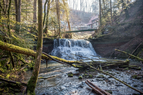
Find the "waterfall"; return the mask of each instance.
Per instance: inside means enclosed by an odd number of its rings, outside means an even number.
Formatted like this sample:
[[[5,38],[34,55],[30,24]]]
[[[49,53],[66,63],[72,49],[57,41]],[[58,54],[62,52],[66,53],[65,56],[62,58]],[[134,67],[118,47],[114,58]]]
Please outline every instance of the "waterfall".
[[[51,53],[51,55],[55,56],[68,60],[82,60],[80,59],[85,60],[94,59],[98,59],[98,57],[92,46],[92,45],[89,41],[83,40],[67,39],[55,39],[54,42],[54,48]]]

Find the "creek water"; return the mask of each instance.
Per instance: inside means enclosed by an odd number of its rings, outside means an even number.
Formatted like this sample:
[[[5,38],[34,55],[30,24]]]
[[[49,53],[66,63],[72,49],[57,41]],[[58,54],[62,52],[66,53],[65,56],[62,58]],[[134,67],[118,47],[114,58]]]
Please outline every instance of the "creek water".
[[[97,72],[92,70],[91,72],[90,70],[88,71],[86,70],[82,72],[79,72],[78,69],[70,66],[61,64],[53,61],[49,61],[47,69],[45,62],[42,62],[38,79],[37,85],[35,90],[36,94],[37,95],[96,95],[94,91],[92,91],[92,89],[86,85],[85,81],[88,79],[89,80],[93,83],[99,87],[104,90],[110,90],[112,93],[112,95],[129,95],[140,94],[119,82],[108,76]],[[67,60],[82,60],[80,59],[86,60],[93,59],[97,60],[100,58],[99,57],[94,50],[90,42],[83,40],[60,39],[58,41],[57,38],[54,42],[54,48],[52,52],[51,53],[52,55],[57,56],[63,58]],[[143,91],[143,83],[140,78],[140,80],[139,80],[131,78],[131,76],[135,74],[142,73],[142,71],[128,70],[122,71],[118,71],[114,69],[108,69],[110,70],[105,70],[103,71],[107,71],[114,76],[119,79],[127,83],[132,86],[141,91]],[[78,79],[79,76],[84,76],[85,74],[87,75],[91,74],[94,76],[91,78],[87,77],[82,79]],[[27,80],[26,78],[27,82],[31,75],[31,71],[29,71],[26,76]],[[73,73],[73,77],[68,77],[68,73],[69,73],[71,72]],[[98,77],[101,76],[102,74],[102,77]]]

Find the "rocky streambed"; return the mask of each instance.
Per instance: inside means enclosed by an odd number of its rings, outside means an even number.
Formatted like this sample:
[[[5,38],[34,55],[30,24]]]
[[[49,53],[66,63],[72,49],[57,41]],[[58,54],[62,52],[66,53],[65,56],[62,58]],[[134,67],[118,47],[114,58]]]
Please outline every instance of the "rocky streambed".
[[[39,76],[37,84],[35,91],[36,93],[36,95],[96,95],[96,94],[85,82],[87,79],[102,89],[108,91],[114,95],[140,95],[139,93],[135,91],[121,83],[110,77],[97,72],[95,70],[91,69],[80,71],[76,68],[65,65],[52,61],[48,64],[48,66],[46,69],[46,65],[45,63],[41,64],[41,68],[38,78]],[[139,90],[143,92],[143,79],[142,64],[134,62],[131,62],[131,64],[137,64],[141,66],[141,70],[136,70],[127,68],[109,69],[104,70],[104,71],[109,73],[119,79],[134,87]],[[26,76],[26,80],[27,82],[30,77],[30,71]]]

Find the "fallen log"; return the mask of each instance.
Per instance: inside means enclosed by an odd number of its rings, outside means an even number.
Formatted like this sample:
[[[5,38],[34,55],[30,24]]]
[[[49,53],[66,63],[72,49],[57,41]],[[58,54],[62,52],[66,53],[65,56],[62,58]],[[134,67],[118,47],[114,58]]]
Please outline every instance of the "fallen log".
[[[94,84],[92,83],[88,80],[85,82],[88,83],[94,87],[94,88],[98,90],[102,93],[106,95],[111,95],[111,94],[101,89]]]
[[[105,94],[99,91],[99,90],[95,88],[90,84],[86,81],[85,83],[94,90],[97,94],[102,95],[103,95]]]
[[[0,77],[0,81],[2,81],[15,84],[20,85],[27,86],[27,84],[25,83],[13,81],[8,80],[4,79],[1,79]]]
[[[115,49],[115,51],[121,52],[134,58],[138,60],[143,62],[143,59],[136,56],[128,53],[124,51],[118,50],[120,49]]]
[[[107,60],[103,59],[106,61],[96,61],[88,62],[86,63],[90,64],[95,67],[102,67],[103,69],[108,68],[115,68],[119,67],[120,68],[124,68],[129,67],[129,60],[128,59],[126,60],[115,60],[113,59]],[[85,68],[89,67],[85,64],[83,63],[81,64],[74,64],[73,66],[77,68]]]
[[[94,67],[101,66],[103,68],[109,68],[122,67],[128,67],[129,65],[129,60],[128,59],[126,60],[117,60],[111,59],[109,60],[110,59],[103,61],[93,61],[92,64]]]
[[[26,55],[35,57],[36,53],[34,50],[29,49],[20,47],[12,44],[6,43],[2,41],[0,41],[0,49],[5,50],[12,52],[18,53]],[[46,54],[49,56],[47,56],[44,54],[42,54],[42,59],[51,60],[50,57],[50,56],[55,59],[57,60],[61,60],[60,61],[68,64],[71,65],[74,63],[80,63],[77,61],[71,61],[56,57],[57,56],[53,56]]]

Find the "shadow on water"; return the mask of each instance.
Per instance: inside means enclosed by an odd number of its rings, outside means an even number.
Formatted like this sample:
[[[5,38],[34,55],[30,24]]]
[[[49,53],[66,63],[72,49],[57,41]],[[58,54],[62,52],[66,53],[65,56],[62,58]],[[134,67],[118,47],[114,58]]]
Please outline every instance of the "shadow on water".
[[[87,79],[89,80],[99,87],[104,90],[108,90],[112,92],[112,95],[128,95],[139,94],[139,93],[126,86],[110,77],[97,72],[95,70],[89,72],[86,70],[82,72],[79,72],[76,68],[65,65],[52,61],[51,60],[48,64],[48,66],[46,69],[46,65],[44,62],[41,64],[40,73],[39,73],[37,85],[35,90],[36,94],[37,95],[96,95],[95,92],[91,91],[93,90],[87,86],[85,82]],[[99,57],[94,50],[90,42],[83,40],[60,39],[59,39],[56,39],[54,42],[54,48],[51,54],[67,60],[71,60],[71,58],[73,58],[77,60],[83,59],[86,57],[93,59],[105,61],[109,60],[110,59],[99,58]],[[121,71],[113,69],[107,69],[109,70],[104,70],[106,73],[106,71],[111,74],[115,77],[123,81],[141,91],[143,91],[143,81],[142,83],[143,75],[142,70],[128,70]],[[134,75],[135,74],[141,74],[141,79],[135,79],[130,76]],[[29,71],[26,76],[26,82],[31,76],[31,71]],[[87,77],[89,78],[84,77],[85,74],[92,75],[92,78]],[[71,72],[73,73],[73,77],[68,77],[68,73],[69,73]],[[78,76],[82,76],[83,77],[82,79],[77,79],[80,77]]]
[[[83,76],[85,73],[86,72],[81,73],[80,74],[78,70],[77,72],[77,68],[71,67],[67,65],[65,65],[52,61],[50,62],[49,62],[48,66],[46,69],[46,64],[44,63],[41,64],[41,69],[39,74],[38,79],[37,85],[35,90],[36,94],[37,95],[96,95],[92,90],[92,89],[87,86],[85,82],[85,80],[89,80],[96,85],[102,89],[112,91],[112,95],[127,95],[140,94],[119,82],[110,77],[106,75],[104,75],[95,71],[90,73],[91,74],[93,75],[93,78],[88,78],[78,79],[79,76]],[[120,71],[111,69],[109,70],[104,70],[106,71],[113,75],[117,78],[127,83],[132,86],[141,91],[143,91],[143,82],[140,80],[131,78],[131,76],[138,73],[142,73],[142,71],[138,71],[132,70]],[[73,77],[68,77],[68,73],[71,72],[74,74]],[[27,77],[29,76],[30,79],[30,72]],[[78,74],[80,75],[77,75]]]

